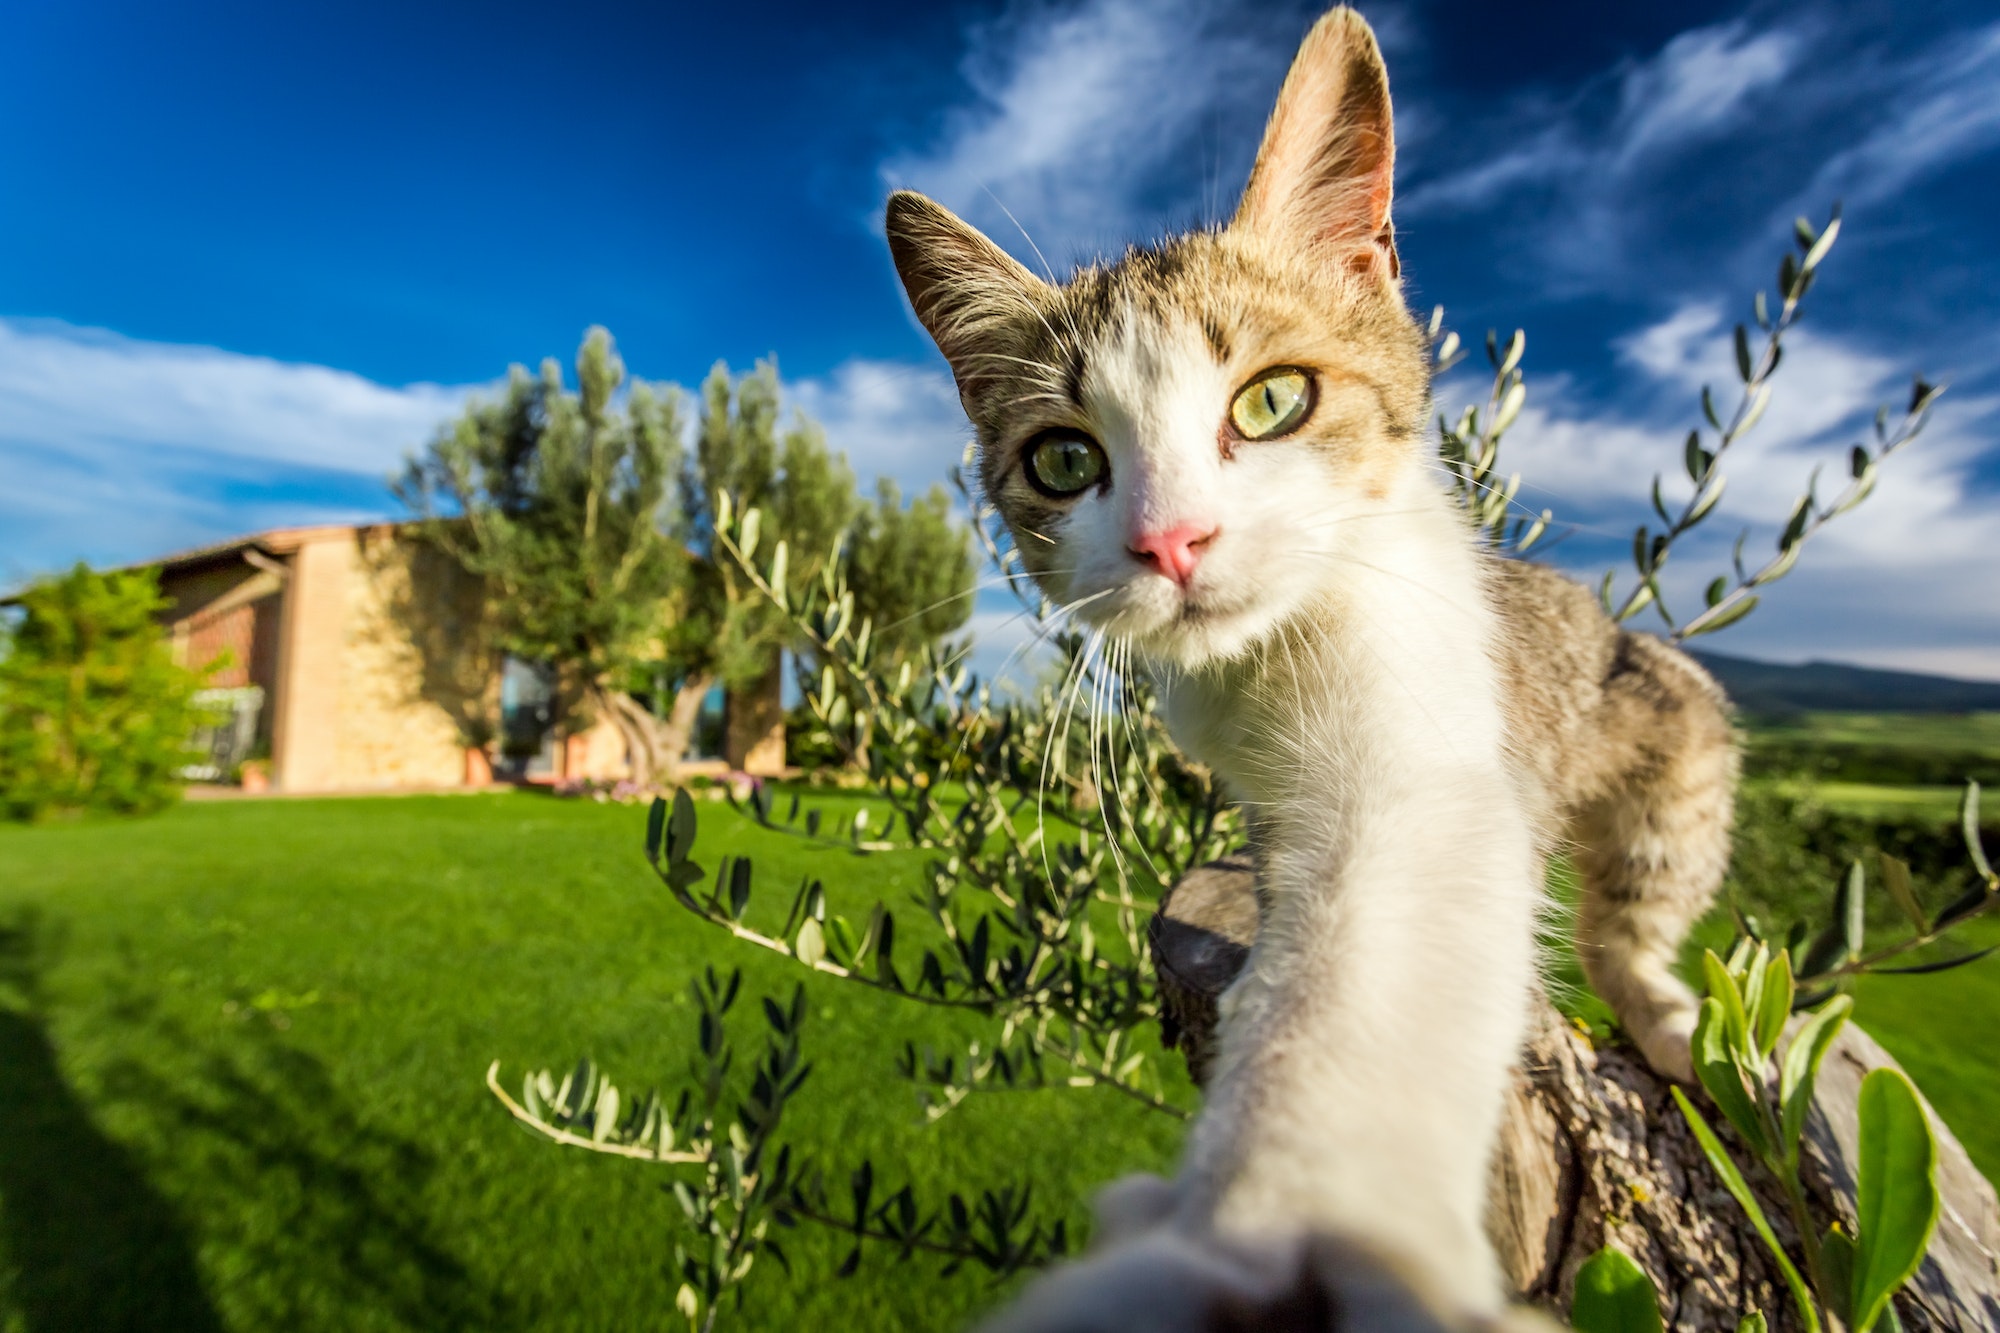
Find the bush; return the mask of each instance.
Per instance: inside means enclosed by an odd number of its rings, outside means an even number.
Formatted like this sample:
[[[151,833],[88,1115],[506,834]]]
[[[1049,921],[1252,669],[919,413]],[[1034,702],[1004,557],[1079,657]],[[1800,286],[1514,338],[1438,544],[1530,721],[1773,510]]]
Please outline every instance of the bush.
[[[1728,883],[1731,904],[1740,915],[1775,929],[1819,915],[1833,888],[1841,883],[1858,860],[1872,876],[1882,853],[1906,864],[1919,901],[1933,912],[1963,896],[1975,883],[1975,870],[1967,863],[1953,818],[1911,813],[1885,817],[1830,809],[1810,793],[1752,781],[1739,790],[1734,853]],[[1897,918],[1896,904],[1878,894],[1866,899],[1870,925],[1881,926]],[[1985,829],[1989,838],[2000,832],[1989,822]]]
[[[201,676],[176,665],[155,615],[166,606],[153,571],[97,573],[80,564],[68,574],[36,585],[18,598],[22,614],[0,645],[0,814],[19,820],[92,812],[141,815],[169,805],[180,793],[179,770],[192,759],[190,739],[201,717],[192,702]]]

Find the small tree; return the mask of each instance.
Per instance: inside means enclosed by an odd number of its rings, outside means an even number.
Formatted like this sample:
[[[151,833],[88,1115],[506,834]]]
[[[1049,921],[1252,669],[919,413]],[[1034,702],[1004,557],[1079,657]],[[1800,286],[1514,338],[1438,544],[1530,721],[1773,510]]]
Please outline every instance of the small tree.
[[[738,377],[718,363],[702,387],[698,419],[689,424],[680,391],[627,380],[609,333],[594,327],[579,350],[575,392],[551,359],[536,377],[516,366],[500,398],[476,404],[409,463],[394,488],[438,544],[487,581],[502,646],[519,656],[553,664],[572,716],[603,715],[618,727],[637,783],[670,780],[690,738],[702,699],[715,684],[742,688],[764,680],[798,638],[786,615],[726,562],[712,559],[716,501],[763,514],[765,535],[793,554],[778,577],[801,593],[839,551],[861,506],[846,459],[829,451],[819,427],[801,415],[781,430],[782,390],[774,363]],[[971,577],[968,539],[937,497],[918,513],[869,511],[863,534],[894,531],[917,564],[958,572],[957,619],[919,618],[937,634],[963,622]],[[649,706],[638,698],[663,677],[671,688]],[[925,598],[940,586],[934,576],[906,584]],[[885,607],[909,606],[885,591]]]
[[[677,704],[664,725],[624,689],[634,663],[656,654],[666,604],[687,581],[690,556],[669,524],[682,454],[678,399],[635,381],[621,406],[613,401],[626,376],[608,332],[596,327],[587,334],[577,360],[578,392],[569,391],[553,358],[533,377],[517,365],[499,399],[475,404],[407,465],[395,491],[425,521],[427,535],[487,582],[503,644],[510,652],[558,666],[565,696],[607,716],[624,737],[636,780],[649,781],[682,753],[704,682],[690,682],[691,704]]]
[[[190,740],[201,716],[192,701],[201,677],[177,665],[156,616],[165,606],[154,571],[95,573],[80,563],[69,574],[37,584],[18,598],[22,616],[0,642],[0,812],[16,820],[86,812],[142,814],[164,807],[180,795],[179,770],[194,758]]]

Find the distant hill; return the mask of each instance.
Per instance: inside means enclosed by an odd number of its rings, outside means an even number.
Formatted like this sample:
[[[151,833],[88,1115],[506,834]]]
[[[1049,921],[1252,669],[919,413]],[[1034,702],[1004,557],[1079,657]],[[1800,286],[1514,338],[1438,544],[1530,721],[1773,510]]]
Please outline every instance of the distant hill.
[[[1950,713],[2000,711],[2000,682],[1977,681],[1816,661],[1800,665],[1784,665],[1700,651],[1691,654],[1715,676],[1741,711],[1756,715],[1782,715],[1806,712],[1879,712]]]

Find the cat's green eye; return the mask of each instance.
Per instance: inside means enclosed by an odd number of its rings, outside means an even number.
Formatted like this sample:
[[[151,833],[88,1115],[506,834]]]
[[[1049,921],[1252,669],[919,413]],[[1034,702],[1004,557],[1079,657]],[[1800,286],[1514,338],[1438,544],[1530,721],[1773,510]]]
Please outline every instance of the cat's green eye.
[[[1274,438],[1289,433],[1304,422],[1313,405],[1313,381],[1305,371],[1287,366],[1265,371],[1239,391],[1230,407],[1230,423],[1244,439],[1253,441]]]
[[[1095,441],[1076,433],[1064,431],[1045,434],[1030,444],[1025,456],[1025,471],[1031,483],[1047,494],[1058,497],[1074,496],[1103,479],[1106,471],[1106,458],[1101,448]]]

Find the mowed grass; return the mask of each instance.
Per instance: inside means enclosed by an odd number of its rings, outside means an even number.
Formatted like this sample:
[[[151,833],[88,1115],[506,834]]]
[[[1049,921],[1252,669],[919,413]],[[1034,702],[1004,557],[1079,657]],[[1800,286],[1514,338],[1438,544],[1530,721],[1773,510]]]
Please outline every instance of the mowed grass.
[[[628,1090],[677,1079],[693,1043],[686,983],[707,964],[746,970],[738,1027],[747,1059],[760,1039],[759,992],[789,994],[798,970],[697,923],[670,902],[639,858],[643,810],[513,795],[195,804],[148,821],[0,829],[0,1329],[533,1329],[673,1328],[671,1254],[679,1216],[658,1168],[553,1146],[516,1129],[480,1085],[488,1061],[503,1058],[507,1076],[591,1054]],[[790,1123],[792,1138],[840,1172],[867,1155],[887,1177],[963,1189],[1032,1178],[1039,1208],[1067,1209],[1074,1226],[1091,1187],[1123,1172],[1171,1163],[1180,1126],[1107,1092],[1085,1090],[992,1094],[929,1126],[894,1063],[905,1039],[949,1046],[977,1031],[963,1019],[815,977],[805,1042],[816,1069]],[[1862,988],[1859,1019],[1904,1061],[1989,1176],[2000,1174],[2000,1077],[1987,1054],[2000,1009],[2000,958],[1938,977],[1884,978]],[[724,1328],[934,1329],[959,1326],[1001,1294],[973,1273],[940,1279],[935,1264],[874,1258],[846,1282],[832,1279],[845,1245],[804,1228],[785,1237],[797,1277],[761,1268]],[[767,833],[722,806],[702,804],[698,858],[754,853],[761,898],[784,899],[805,874],[825,879],[836,908],[858,918],[875,899],[902,900],[916,864],[906,855],[856,856]],[[1720,945],[1727,928],[1711,920],[1701,939]],[[2000,923],[1986,923],[1975,943],[2000,941]],[[824,795],[831,820],[854,798]]]
[[[615,1330],[673,1327],[671,1260],[679,1215],[661,1168],[554,1146],[517,1129],[481,1085],[496,1057],[512,1086],[528,1066],[564,1066],[587,1052],[628,1090],[678,1082],[694,1043],[687,984],[707,964],[746,971],[736,1023],[745,1062],[762,1046],[757,994],[789,995],[799,970],[699,923],[672,903],[640,859],[643,809],[510,795],[191,804],[149,821],[0,829],[0,1327],[8,1330],[517,1328]],[[977,1031],[961,1018],[814,977],[805,1042],[816,1067],[790,1122],[792,1139],[834,1168],[836,1190],[864,1155],[884,1178],[965,1190],[1030,1178],[1038,1205],[1083,1221],[1081,1199],[1108,1177],[1170,1163],[1180,1126],[1109,1092],[1071,1090],[993,1094],[929,1126],[894,1061],[906,1039],[949,1047]],[[724,1328],[932,1328],[957,1327],[999,1294],[976,1272],[941,1280],[936,1263],[877,1256],[846,1282],[832,1279],[846,1246],[805,1227],[784,1237],[797,1278],[759,1269]],[[876,898],[901,901],[916,863],[898,854],[861,857],[764,832],[723,806],[703,804],[698,857],[753,851],[761,897],[785,898],[805,874],[825,879],[835,908],[858,918]]]

